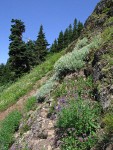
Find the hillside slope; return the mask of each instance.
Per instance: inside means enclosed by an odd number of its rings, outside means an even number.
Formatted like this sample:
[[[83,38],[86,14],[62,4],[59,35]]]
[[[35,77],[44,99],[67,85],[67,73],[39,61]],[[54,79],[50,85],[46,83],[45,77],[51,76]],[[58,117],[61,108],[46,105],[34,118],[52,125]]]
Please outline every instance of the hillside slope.
[[[31,107],[28,112],[25,112],[21,121],[19,128],[15,134],[15,139],[13,145],[8,149],[12,150],[16,149],[17,150],[113,150],[113,49],[112,51],[113,45],[113,0],[101,0],[97,5],[94,11],[90,17],[86,21],[85,26],[83,32],[81,36],[77,42],[73,43],[68,47],[68,53],[63,56],[55,63],[51,76],[47,82],[43,85],[41,87],[36,94],[37,104],[35,102],[35,109]],[[73,51],[69,49],[73,47],[74,45]],[[1,148],[3,150],[3,142]]]

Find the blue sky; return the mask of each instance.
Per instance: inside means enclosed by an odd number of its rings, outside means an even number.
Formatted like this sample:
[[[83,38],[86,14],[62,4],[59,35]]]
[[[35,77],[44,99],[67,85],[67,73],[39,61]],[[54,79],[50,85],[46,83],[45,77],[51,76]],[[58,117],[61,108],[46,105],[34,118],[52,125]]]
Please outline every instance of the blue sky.
[[[35,41],[38,34],[38,33],[40,25],[43,24],[45,34],[47,39],[50,45],[54,40],[54,39],[58,37],[59,32],[62,30],[64,31],[65,29],[71,23],[72,25],[74,20],[76,17],[78,21],[79,20],[84,23],[85,21],[92,12],[94,9],[96,5],[100,0],[49,0],[1,0],[0,5],[0,18],[1,22],[0,27],[0,63],[6,63],[6,62],[8,58],[8,53],[9,39],[11,24],[11,19],[21,19],[24,23],[26,27],[26,31],[24,34],[24,38],[29,38]]]

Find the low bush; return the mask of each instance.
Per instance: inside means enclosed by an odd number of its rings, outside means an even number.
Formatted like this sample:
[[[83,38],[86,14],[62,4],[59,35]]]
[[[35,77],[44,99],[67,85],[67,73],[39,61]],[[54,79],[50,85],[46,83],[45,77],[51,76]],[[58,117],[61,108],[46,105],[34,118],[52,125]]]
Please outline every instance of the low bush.
[[[41,87],[37,93],[36,97],[37,97],[38,102],[43,102],[45,98],[52,90],[56,83],[55,76],[54,74],[53,77],[52,77]]]
[[[83,101],[84,100],[79,99],[77,100],[71,100],[69,103],[69,104],[62,108],[58,115],[57,128],[63,133],[60,133],[60,141],[62,150],[84,150],[89,149],[94,146],[97,140],[96,132],[97,128],[99,128],[98,120],[99,112],[99,108],[96,104],[95,106],[91,105],[91,103]]]
[[[0,126],[0,150],[8,150],[11,145],[12,144],[14,140],[13,136],[14,132],[18,130],[19,125],[21,117],[22,117],[20,112],[16,111],[11,112],[1,123]]]
[[[71,53],[66,54],[66,55],[61,57],[56,63],[54,67],[56,72],[57,72],[58,76],[61,77],[63,73],[64,74],[66,73],[64,72],[69,72],[76,71],[78,69],[82,68],[84,66],[84,62],[83,60],[87,54],[88,53],[88,49],[84,49],[83,51],[81,50],[78,51],[76,50]]]
[[[109,28],[106,28],[102,34],[102,39],[104,43],[106,43],[112,41],[113,33],[113,28],[111,27],[107,27]]]
[[[87,45],[88,45],[88,39],[86,37],[81,40],[78,40],[78,41],[75,48],[78,50]]]
[[[105,129],[106,129],[108,133],[113,133],[113,112],[106,114],[103,120],[103,121],[105,124]]]

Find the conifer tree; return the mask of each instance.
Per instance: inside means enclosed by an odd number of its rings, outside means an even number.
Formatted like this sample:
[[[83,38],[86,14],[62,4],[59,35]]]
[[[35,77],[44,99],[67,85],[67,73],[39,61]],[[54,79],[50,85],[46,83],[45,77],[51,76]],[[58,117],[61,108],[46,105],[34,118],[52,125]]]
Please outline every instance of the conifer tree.
[[[14,81],[14,78],[12,77],[14,77],[10,69],[10,67],[8,63],[8,62],[5,64],[0,64],[0,86],[3,85],[8,84],[10,82]]]
[[[56,39],[55,39],[53,44],[52,45],[50,49],[50,52],[58,52],[58,43]]]
[[[62,50],[64,47],[64,36],[62,30],[59,34],[58,41],[58,51]]]
[[[15,77],[18,77],[22,75],[20,74],[27,72],[29,69],[28,59],[26,55],[26,46],[24,41],[23,43],[22,37],[22,33],[26,32],[25,31],[25,27],[24,23],[20,20],[14,19],[12,19],[11,23],[12,23],[10,31],[11,31],[11,36],[10,34],[9,38],[11,42],[9,46],[9,63],[11,68],[11,72],[12,70],[15,74]]]
[[[77,19],[74,20],[73,29],[73,41],[77,39],[78,37],[78,24]]]
[[[69,31],[67,27],[64,33],[64,48],[66,48],[69,44]]]
[[[36,61],[35,48],[35,42],[31,40],[29,40],[26,44],[26,50],[27,48],[26,55],[27,56],[30,68],[30,69],[34,66],[36,65]]]
[[[78,31],[78,35],[79,37],[83,28],[83,25],[79,20],[78,24],[77,33]]]
[[[69,38],[69,42],[70,44],[73,40],[73,31],[71,23],[68,28],[69,33],[68,34]]]
[[[43,60],[44,61],[46,56],[48,52],[48,50],[47,46],[49,46],[49,45],[45,37],[45,33],[43,31],[43,27],[41,24],[39,31],[36,42],[35,43],[35,48],[36,60],[37,58],[36,64],[40,64]]]

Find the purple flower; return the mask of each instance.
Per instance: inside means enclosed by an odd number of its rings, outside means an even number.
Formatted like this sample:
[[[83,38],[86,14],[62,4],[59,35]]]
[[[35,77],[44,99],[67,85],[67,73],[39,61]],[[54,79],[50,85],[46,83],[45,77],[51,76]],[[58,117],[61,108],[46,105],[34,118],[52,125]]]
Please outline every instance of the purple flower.
[[[56,108],[57,113],[58,112],[61,111],[61,106],[59,104]]]
[[[66,103],[65,99],[61,99],[60,102],[62,103]]]
[[[80,142],[83,142],[83,138],[81,137],[78,138]]]

